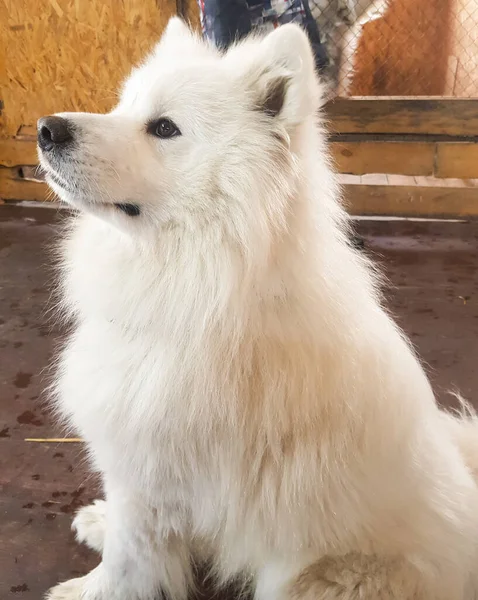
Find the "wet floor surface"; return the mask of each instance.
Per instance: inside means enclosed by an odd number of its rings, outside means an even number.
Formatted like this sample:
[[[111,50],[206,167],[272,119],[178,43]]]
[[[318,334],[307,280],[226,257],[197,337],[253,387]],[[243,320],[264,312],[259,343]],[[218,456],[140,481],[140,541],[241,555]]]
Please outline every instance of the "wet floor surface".
[[[89,474],[80,444],[45,444],[26,442],[25,438],[61,437],[64,433],[54,422],[44,403],[44,390],[49,381],[47,368],[61,333],[49,318],[52,256],[49,248],[53,244],[59,228],[56,213],[49,209],[28,209],[13,207],[0,207],[0,599],[39,600],[47,588],[61,580],[83,574],[98,562],[93,553],[75,543],[70,530],[72,515],[77,508],[92,501],[98,494],[97,481]],[[478,349],[478,223],[414,223],[394,222],[359,222],[356,229],[364,236],[367,248],[382,264],[388,279],[386,294],[391,309],[420,352],[440,401],[446,404],[451,402],[446,390],[459,390],[478,406],[478,373],[476,368]]]

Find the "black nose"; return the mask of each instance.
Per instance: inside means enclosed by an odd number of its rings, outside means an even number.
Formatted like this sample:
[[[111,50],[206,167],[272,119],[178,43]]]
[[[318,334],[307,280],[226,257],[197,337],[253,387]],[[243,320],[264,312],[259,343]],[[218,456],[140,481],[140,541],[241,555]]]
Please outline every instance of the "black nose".
[[[38,144],[42,150],[49,151],[55,147],[64,146],[73,140],[72,125],[67,119],[57,116],[47,116],[38,120],[37,133]]]

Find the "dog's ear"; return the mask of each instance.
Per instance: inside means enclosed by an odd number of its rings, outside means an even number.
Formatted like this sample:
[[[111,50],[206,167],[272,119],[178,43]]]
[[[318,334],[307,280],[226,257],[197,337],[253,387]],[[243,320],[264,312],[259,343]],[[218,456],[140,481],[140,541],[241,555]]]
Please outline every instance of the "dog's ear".
[[[169,21],[159,41],[156,46],[154,51],[156,55],[168,54],[178,58],[183,55],[188,55],[194,52],[200,44],[200,40],[184,21],[178,17],[172,17]]]
[[[254,56],[249,64],[246,76],[248,80],[247,85],[252,91],[255,108],[262,110],[269,116],[279,118],[287,125],[296,125],[315,112],[320,103],[320,92],[315,71],[315,63],[313,53],[306,33],[299,26],[289,24],[280,27],[265,37],[255,48]]]
[[[185,21],[178,17],[172,17],[169,21],[158,43],[155,48],[154,53],[157,56],[168,56],[177,60],[183,57],[197,57],[212,56],[216,54],[213,50],[212,46],[204,42],[199,35],[188,26]]]
[[[186,23],[179,17],[173,15],[169,20],[167,25],[162,35],[159,44],[165,44],[169,42],[183,41],[192,37],[192,33],[190,29]]]

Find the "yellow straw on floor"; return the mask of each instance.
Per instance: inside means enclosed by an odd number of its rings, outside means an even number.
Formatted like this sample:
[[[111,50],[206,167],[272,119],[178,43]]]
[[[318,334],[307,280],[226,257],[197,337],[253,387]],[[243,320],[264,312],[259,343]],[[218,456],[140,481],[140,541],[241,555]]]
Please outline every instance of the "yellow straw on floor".
[[[80,443],[84,441],[83,439],[79,438],[27,438],[23,441],[29,442],[46,443]]]

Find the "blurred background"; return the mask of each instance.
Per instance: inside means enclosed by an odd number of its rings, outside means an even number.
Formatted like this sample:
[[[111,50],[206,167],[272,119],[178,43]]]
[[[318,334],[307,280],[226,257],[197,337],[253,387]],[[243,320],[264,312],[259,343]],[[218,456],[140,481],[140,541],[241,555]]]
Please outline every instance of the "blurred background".
[[[134,63],[141,59],[158,38],[169,17],[179,12],[195,25],[199,26],[199,12],[196,0],[37,0],[6,0],[0,3],[0,39],[4,53],[0,67],[1,97],[4,105],[0,121],[1,133],[14,135],[20,125],[33,125],[38,116],[57,111],[59,106],[65,110],[104,111],[114,104],[117,87]],[[309,0],[310,11],[317,24],[329,63],[323,75],[330,86],[332,96],[442,96],[464,98],[478,96],[478,82],[475,75],[478,64],[478,0]],[[282,0],[273,4],[286,6],[287,2]]]

